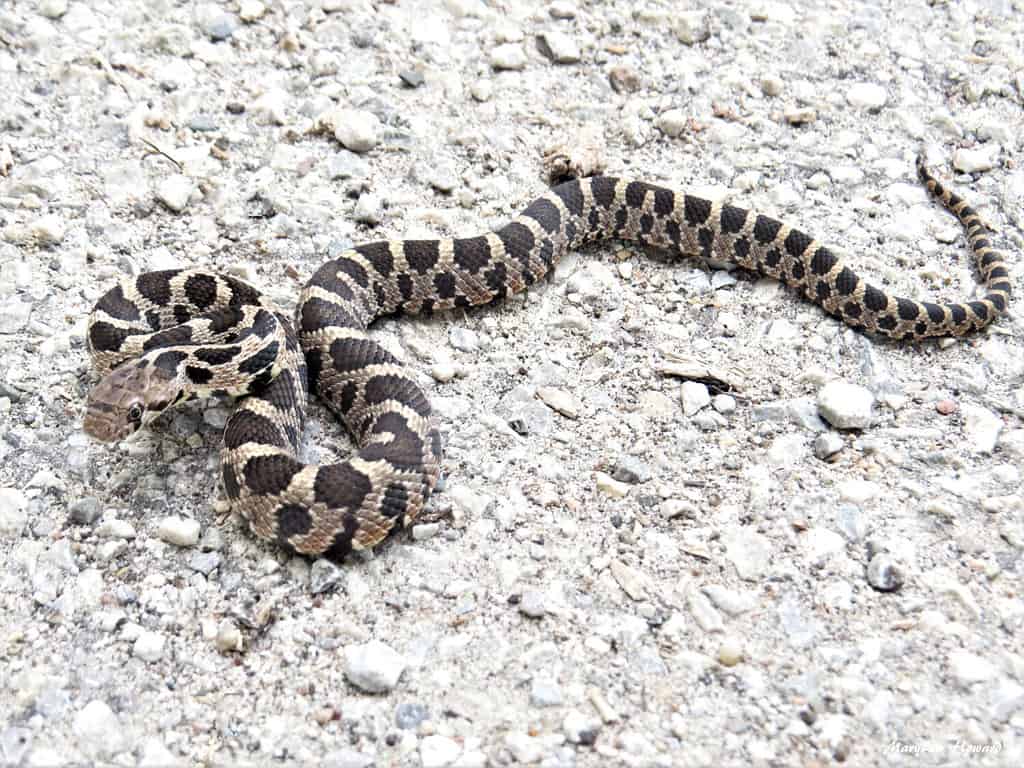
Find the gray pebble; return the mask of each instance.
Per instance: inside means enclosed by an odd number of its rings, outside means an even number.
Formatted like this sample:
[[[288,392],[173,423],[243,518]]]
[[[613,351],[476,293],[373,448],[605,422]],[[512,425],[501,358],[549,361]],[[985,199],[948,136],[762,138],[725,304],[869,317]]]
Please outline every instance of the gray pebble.
[[[373,226],[380,223],[383,209],[383,204],[379,195],[372,193],[364,193],[359,197],[353,213],[353,217],[357,222]]]
[[[420,86],[426,81],[423,73],[421,70],[413,69],[399,71],[399,76],[403,83],[405,85],[410,88],[416,88]]]
[[[310,571],[310,589],[313,594],[320,594],[334,590],[344,582],[344,571],[336,564],[324,558],[319,558],[312,565]]]
[[[356,154],[347,150],[341,150],[328,158],[326,165],[327,175],[330,180],[342,180],[351,178],[358,179],[364,179],[368,177],[370,172],[370,167],[368,163]]]
[[[867,568],[867,578],[870,585],[877,590],[883,592],[892,592],[900,589],[904,582],[903,572],[894,559],[886,553],[880,552],[872,557]]]
[[[194,188],[193,180],[181,174],[174,174],[164,179],[157,187],[156,198],[171,211],[178,213],[185,211]]]
[[[874,395],[866,388],[843,381],[831,381],[819,390],[817,402],[818,410],[822,418],[837,429],[865,429],[871,425],[873,418]]]
[[[638,484],[645,483],[650,480],[652,475],[650,467],[639,459],[633,456],[625,455],[619,458],[612,476],[615,480],[631,484]]]
[[[363,110],[342,109],[337,111],[332,117],[333,121],[335,138],[346,148],[354,152],[364,153],[373,149],[379,144],[381,127],[380,122],[373,113]]]
[[[191,569],[206,576],[207,576],[219,567],[222,559],[220,555],[216,552],[206,552],[193,555],[190,559],[188,564]]]
[[[562,729],[567,740],[571,743],[589,746],[595,743],[602,727],[600,721],[588,717],[577,710],[571,710],[563,720]]]
[[[527,59],[526,54],[521,44],[515,43],[507,43],[493,48],[490,55],[490,62],[492,67],[496,70],[521,70],[526,67]]]
[[[536,590],[528,590],[522,594],[518,607],[519,612],[530,618],[542,618],[547,612],[546,603],[543,593]]]
[[[373,693],[387,692],[394,688],[406,666],[406,662],[402,655],[380,641],[372,640],[365,644],[348,646],[345,650],[344,672],[347,679],[362,690]]]
[[[69,514],[72,521],[77,524],[84,525],[90,525],[98,519],[102,511],[101,502],[95,497],[89,496],[72,502],[69,506]]]
[[[449,342],[452,347],[464,352],[474,352],[478,350],[479,346],[479,336],[475,331],[459,326],[454,326],[449,329]]]
[[[397,705],[395,713],[395,723],[398,728],[404,730],[409,730],[418,727],[418,725],[429,717],[429,712],[426,706],[420,703],[414,702],[407,702]]]
[[[837,432],[827,432],[818,436],[815,441],[813,447],[814,454],[819,460],[824,460],[838,453],[844,447],[844,440]]]
[[[555,63],[564,64],[579,62],[581,58],[580,48],[571,37],[559,31],[549,30],[536,37],[538,50],[546,57]]]
[[[563,702],[563,697],[561,688],[556,681],[550,678],[535,676],[531,685],[530,698],[531,705],[535,707],[548,707],[561,706]]]

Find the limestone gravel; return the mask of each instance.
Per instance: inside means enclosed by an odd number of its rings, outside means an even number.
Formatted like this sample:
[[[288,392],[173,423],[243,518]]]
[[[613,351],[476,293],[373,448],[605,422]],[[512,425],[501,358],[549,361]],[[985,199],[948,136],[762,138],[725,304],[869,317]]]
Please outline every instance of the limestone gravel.
[[[975,286],[961,228],[916,183],[912,160],[920,147],[998,230],[993,244],[1011,247],[1010,278],[1021,286],[1024,16],[1015,2],[733,2],[723,3],[434,0],[192,3],[41,0],[0,4],[0,380],[0,762],[16,765],[234,765],[559,766],[1024,764],[1024,604],[1021,599],[1024,338],[1019,308],[971,340],[905,345],[868,340],[770,280],[755,279],[717,260],[672,259],[623,244],[593,245],[559,263],[553,276],[493,307],[380,323],[373,335],[410,366],[433,403],[445,444],[444,480],[413,529],[342,566],[292,556],[251,536],[220,496],[216,456],[230,403],[185,403],[126,446],[97,446],[80,431],[81,408],[93,377],[85,360],[84,315],[120,276],[193,263],[244,276],[291,313],[302,282],[331,254],[376,239],[493,232],[546,187],[545,152],[623,176],[687,187],[708,197],[777,214],[835,248],[878,286],[920,299],[969,297]],[[318,462],[348,454],[347,441],[326,409],[314,405],[303,449]],[[830,381],[849,387],[818,407]]]

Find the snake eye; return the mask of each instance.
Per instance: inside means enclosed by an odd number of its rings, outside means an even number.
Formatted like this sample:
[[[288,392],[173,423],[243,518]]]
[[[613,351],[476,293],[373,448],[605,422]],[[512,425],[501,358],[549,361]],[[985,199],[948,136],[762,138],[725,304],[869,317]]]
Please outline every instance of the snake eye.
[[[128,410],[128,419],[132,422],[137,424],[141,423],[143,413],[143,409],[141,405],[137,403],[133,403]]]

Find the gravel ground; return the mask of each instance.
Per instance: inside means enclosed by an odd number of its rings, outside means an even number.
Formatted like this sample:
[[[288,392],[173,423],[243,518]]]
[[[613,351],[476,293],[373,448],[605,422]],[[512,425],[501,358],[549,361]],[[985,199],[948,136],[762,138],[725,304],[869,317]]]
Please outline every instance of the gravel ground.
[[[794,222],[845,252],[856,267],[907,296],[968,297],[976,288],[961,229],[914,181],[913,158],[920,146],[1000,230],[1018,287],[1024,219],[1024,7],[1019,0],[816,2],[296,0],[199,3],[164,0],[5,0],[0,6],[0,591],[0,760],[3,765],[240,765],[411,766],[1014,765],[1024,764],[1024,500],[1024,326],[1019,303],[992,328],[968,340],[897,346],[857,335],[774,283],[695,261],[676,263],[612,242],[565,260],[551,280],[495,308],[381,323],[375,334],[413,367],[429,392],[447,438],[446,481],[419,524],[345,567],[288,556],[253,537],[226,511],[215,468],[227,403],[194,403],[161,420],[141,441],[111,449],[89,442],[79,424],[91,374],[81,335],[90,305],[123,274],[180,265],[215,266],[254,281],[288,309],[318,262],[350,244],[388,237],[475,234],[502,224],[544,188],[543,152],[555,142],[595,140],[608,171],[732,200]],[[348,440],[321,407],[308,428],[310,458],[346,453]]]

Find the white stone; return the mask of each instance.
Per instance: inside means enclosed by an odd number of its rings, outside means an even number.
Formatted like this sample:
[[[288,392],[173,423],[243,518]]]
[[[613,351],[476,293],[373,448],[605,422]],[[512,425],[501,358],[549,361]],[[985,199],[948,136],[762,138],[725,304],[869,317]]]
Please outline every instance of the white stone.
[[[680,136],[686,129],[688,121],[686,113],[682,109],[673,108],[665,111],[660,114],[656,120],[655,124],[658,129],[668,136],[674,138]]]
[[[462,747],[454,740],[445,736],[437,734],[432,734],[423,738],[419,746],[420,759],[423,768],[445,768],[453,763],[458,758],[462,751]]]
[[[972,404],[965,404],[961,407],[964,418],[964,432],[973,451],[980,454],[990,454],[994,449],[1004,425],[1001,418],[984,407]]]
[[[880,493],[881,489],[879,485],[871,481],[856,479],[849,479],[839,483],[837,488],[839,493],[840,499],[854,504],[861,505],[877,497]]]
[[[133,655],[138,658],[150,663],[158,661],[163,655],[165,644],[165,637],[160,633],[148,631],[142,631],[136,639],[133,645]]]
[[[527,57],[522,45],[517,43],[507,43],[505,44],[496,46],[491,52],[490,59],[491,66],[496,70],[521,70],[527,65]]]
[[[156,192],[157,199],[173,212],[179,213],[185,210],[194,189],[193,180],[181,174],[174,174],[161,181]]]
[[[249,110],[257,122],[266,125],[284,125],[286,121],[286,113],[289,96],[287,92],[280,88],[273,88],[267,90],[250,105]]]
[[[50,19],[59,19],[67,13],[68,8],[68,4],[67,0],[40,0],[38,7],[39,13],[43,16]]]
[[[200,524],[196,520],[175,516],[169,516],[161,520],[157,532],[158,537],[164,541],[182,547],[192,547],[198,543],[200,534]]]
[[[694,415],[711,403],[711,397],[708,389],[706,385],[702,383],[693,381],[685,381],[681,386],[681,400],[685,416],[690,416]]]
[[[538,38],[542,52],[555,63],[566,64],[578,62],[581,58],[580,48],[572,38],[561,32],[553,30],[541,33]]]
[[[708,40],[710,32],[707,22],[707,10],[681,12],[676,16],[673,30],[678,40],[687,45],[691,45]]]
[[[819,391],[817,402],[819,415],[837,429],[864,429],[872,424],[874,396],[867,388],[838,380],[827,384]]]
[[[58,215],[54,213],[50,213],[38,219],[32,224],[31,231],[32,237],[41,245],[53,245],[58,244],[63,241],[66,230],[66,226],[63,219]]]
[[[251,22],[261,19],[265,13],[266,9],[264,4],[258,0],[244,0],[240,3],[238,13],[240,18],[246,22]]]
[[[344,109],[336,112],[333,117],[334,136],[344,147],[352,151],[361,153],[372,150],[379,144],[381,125],[377,117],[372,113],[365,110],[356,110]]]
[[[596,486],[598,490],[607,495],[614,498],[622,498],[629,494],[631,486],[627,483],[621,482],[616,480],[606,473],[598,471],[595,474]]]
[[[0,303],[0,333],[7,334],[15,333],[25,327],[28,323],[32,308],[32,302],[22,301],[18,296],[3,299]]]
[[[565,390],[553,387],[538,387],[536,391],[536,396],[546,405],[564,416],[568,418],[574,419],[578,418],[581,407],[579,403],[573,395]]]
[[[998,145],[991,144],[975,149],[960,149],[954,152],[953,159],[953,166],[961,172],[972,173],[990,170],[995,166],[1000,149]]]
[[[105,702],[98,700],[92,700],[80,711],[75,716],[73,722],[73,731],[89,754],[115,754],[122,751],[126,745],[126,735],[119,722],[118,718]]]
[[[346,648],[344,669],[347,679],[362,690],[373,693],[386,692],[394,688],[406,666],[406,661],[402,655],[380,641],[373,640],[363,645],[351,645]]]
[[[966,651],[955,651],[949,654],[949,665],[950,671],[957,680],[963,684],[968,685],[972,683],[987,681],[996,677],[998,670],[992,663],[980,656]]]
[[[523,733],[513,732],[506,735],[505,742],[516,761],[524,765],[539,762],[543,755],[543,743],[538,739]]]
[[[852,106],[862,109],[879,109],[887,103],[888,97],[887,91],[883,86],[871,83],[859,83],[850,87],[846,94],[847,101]]]
[[[374,193],[367,192],[360,195],[354,210],[353,215],[354,220],[360,223],[371,225],[375,225],[380,223],[383,210],[383,202],[380,196]]]
[[[27,522],[27,511],[28,499],[19,489],[11,487],[2,487],[0,491],[0,538],[19,538]]]
[[[140,759],[138,763],[138,768],[176,768],[184,764],[177,758],[167,749],[159,738],[155,737],[151,737],[145,741]]]

